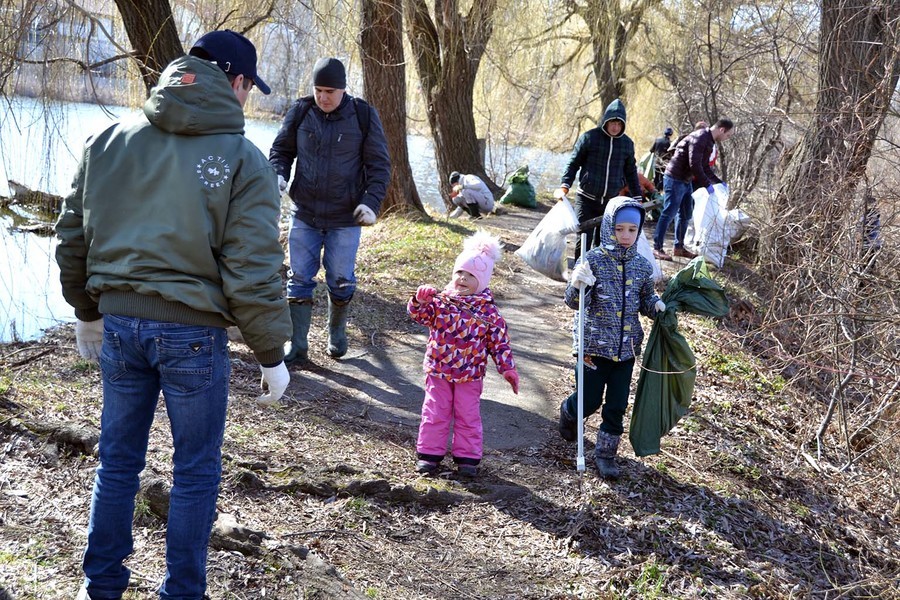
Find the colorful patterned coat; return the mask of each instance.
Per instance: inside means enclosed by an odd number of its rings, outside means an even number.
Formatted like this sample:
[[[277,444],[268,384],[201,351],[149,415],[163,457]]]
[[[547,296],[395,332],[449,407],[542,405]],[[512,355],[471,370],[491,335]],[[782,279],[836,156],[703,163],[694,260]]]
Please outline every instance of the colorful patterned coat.
[[[480,293],[466,296],[451,295],[445,292],[439,292],[427,303],[419,303],[414,296],[409,300],[407,309],[412,319],[430,329],[423,366],[425,372],[436,375],[453,383],[460,383],[484,378],[488,356],[492,357],[500,374],[515,368],[506,324],[494,303],[491,291],[486,289]]]

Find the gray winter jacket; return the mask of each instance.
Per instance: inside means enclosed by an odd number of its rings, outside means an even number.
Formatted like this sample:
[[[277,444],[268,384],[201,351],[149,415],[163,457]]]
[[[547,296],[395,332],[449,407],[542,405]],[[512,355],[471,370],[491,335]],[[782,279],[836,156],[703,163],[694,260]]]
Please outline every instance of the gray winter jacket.
[[[601,226],[601,244],[588,251],[585,256],[596,279],[595,285],[587,289],[585,295],[585,355],[601,357],[615,361],[624,361],[640,354],[644,334],[638,316],[639,312],[650,318],[656,315],[655,303],[660,299],[654,289],[653,269],[646,259],[637,252],[637,243],[626,249],[619,245],[613,237],[615,213],[626,205],[640,209],[642,225],[644,220],[644,211],[640,204],[627,197],[617,197],[610,200],[605,210]],[[565,290],[565,303],[571,308],[578,310],[579,290],[570,284]],[[573,325],[573,347],[576,354],[578,346],[577,317]]]

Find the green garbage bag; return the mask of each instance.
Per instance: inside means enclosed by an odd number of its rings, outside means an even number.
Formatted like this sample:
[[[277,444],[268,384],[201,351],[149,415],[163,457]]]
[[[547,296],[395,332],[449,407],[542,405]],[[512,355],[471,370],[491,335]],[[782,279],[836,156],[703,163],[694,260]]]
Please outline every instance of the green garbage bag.
[[[657,158],[655,153],[649,152],[644,155],[641,158],[637,163],[637,170],[652,182],[654,180]]]
[[[679,311],[721,318],[729,312],[729,305],[724,290],[711,278],[704,257],[697,257],[671,279],[661,299],[666,303],[666,311],[656,317],[647,341],[636,391],[633,411],[629,429],[629,438],[636,456],[644,456],[660,453],[660,439],[673,428],[689,408],[696,375],[695,357],[686,339],[679,333],[677,315]]]
[[[507,190],[500,200],[500,204],[510,204],[527,208],[535,208],[537,205],[535,189],[528,179],[529,169],[527,165],[513,172],[507,179],[508,186]]]

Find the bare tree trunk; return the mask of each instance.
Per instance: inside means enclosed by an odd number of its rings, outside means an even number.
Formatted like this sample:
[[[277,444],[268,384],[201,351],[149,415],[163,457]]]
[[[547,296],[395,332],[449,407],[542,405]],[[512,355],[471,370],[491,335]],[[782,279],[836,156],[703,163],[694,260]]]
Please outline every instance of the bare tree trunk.
[[[497,5],[497,0],[481,0],[473,2],[467,15],[458,14],[458,0],[435,0],[435,20],[432,20],[425,0],[404,0],[408,35],[426,104],[426,112],[433,138],[438,172],[445,203],[449,206],[449,186],[447,175],[453,170],[478,175],[496,195],[502,189],[486,175],[477,139],[473,113],[474,84],[480,62],[493,28],[493,18]]]
[[[394,211],[424,211],[414,180],[409,160],[407,143],[405,67],[402,34],[402,0],[363,0],[360,40],[362,55],[364,90],[367,99],[377,108],[385,131],[392,163],[391,180],[382,207],[382,214]]]
[[[622,0],[588,0],[585,5],[576,7],[575,12],[580,15],[588,27],[593,56],[592,67],[596,81],[598,98],[603,106],[618,98],[626,103],[626,68],[629,55],[629,46],[636,34],[646,11],[655,5],[660,4],[660,0],[633,0],[629,3]]]
[[[161,72],[168,63],[184,54],[170,5],[168,0],[115,0],[131,43],[136,53],[136,58],[147,93],[155,85]]]
[[[785,273],[784,266],[797,266],[802,259],[801,247],[833,248],[836,236],[848,225],[852,197],[865,172],[876,135],[883,123],[900,74],[900,52],[898,48],[897,29],[900,25],[900,4],[895,0],[876,0],[862,4],[848,0],[822,0],[819,87],[814,119],[797,145],[786,169],[774,205],[776,225],[763,239],[770,255],[777,258],[777,273]]]

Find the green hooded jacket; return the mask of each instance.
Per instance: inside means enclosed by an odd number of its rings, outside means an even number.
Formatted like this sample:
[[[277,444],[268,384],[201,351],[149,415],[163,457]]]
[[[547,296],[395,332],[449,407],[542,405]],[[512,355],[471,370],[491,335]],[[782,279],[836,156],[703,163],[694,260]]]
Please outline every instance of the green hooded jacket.
[[[244,135],[244,112],[222,69],[212,63],[189,55],[175,60],[165,69],[140,114],[124,118],[87,141],[77,172],[56,227],[59,242],[56,254],[64,296],[80,320],[93,321],[108,313],[177,323],[225,327],[236,325],[262,365],[280,362],[291,325],[280,273],[285,258],[279,239],[280,198],[275,172],[263,154]]]

